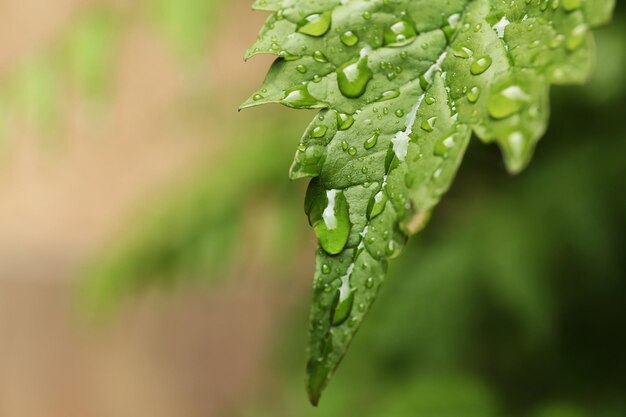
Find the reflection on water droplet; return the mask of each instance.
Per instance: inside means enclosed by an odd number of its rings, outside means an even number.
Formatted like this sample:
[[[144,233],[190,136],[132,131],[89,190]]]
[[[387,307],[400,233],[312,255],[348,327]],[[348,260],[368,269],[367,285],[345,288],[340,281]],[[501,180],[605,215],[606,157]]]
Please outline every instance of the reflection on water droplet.
[[[339,89],[343,95],[349,98],[357,98],[364,94],[368,83],[372,79],[373,74],[368,65],[368,56],[362,54],[357,60],[343,65],[337,71],[337,80]]]
[[[288,89],[284,91],[284,97],[281,101],[281,103],[290,107],[309,107],[314,105],[318,103],[317,99],[310,94],[306,85],[302,84]]]
[[[481,91],[480,87],[476,86],[475,86],[471,88],[467,94],[468,101],[471,103],[476,103],[480,97]]]
[[[338,113],[337,116],[337,121],[338,129],[341,130],[346,130],[350,128],[353,124],[354,120],[353,116],[346,114],[342,113]]]
[[[494,94],[489,98],[488,107],[488,111],[491,117],[495,119],[503,119],[509,117],[518,112],[519,112],[530,98],[519,86],[510,86]]]
[[[488,70],[491,66],[493,61],[491,57],[487,56],[483,56],[476,59],[472,64],[470,70],[473,75],[478,75],[482,74]]]
[[[385,207],[388,200],[387,194],[383,188],[371,198],[369,202],[367,212],[369,220],[373,219],[382,213]]]
[[[331,323],[334,326],[338,326],[342,324],[347,320],[351,313],[354,301],[354,292],[350,286],[350,278],[353,268],[352,264],[347,273],[341,279],[341,287],[338,289],[334,304],[333,313]]]
[[[343,44],[347,46],[353,46],[357,44],[359,40],[358,36],[351,31],[346,31],[340,35],[340,38]]]
[[[331,24],[331,12],[325,12],[320,14],[316,13],[308,16],[301,22],[297,30],[299,32],[311,36],[318,37],[322,36],[327,33],[330,28]]]
[[[417,33],[412,23],[406,20],[400,20],[387,27],[384,34],[384,46],[395,47],[404,46],[409,44],[415,40]]]
[[[447,157],[449,153],[454,147],[457,144],[453,135],[442,138],[436,143],[434,149],[434,155],[441,157]]]
[[[379,136],[379,133],[375,133],[375,134],[364,142],[364,148],[367,150],[372,149],[377,144]]]
[[[307,191],[306,201],[307,215],[308,213],[310,223],[313,227],[319,240],[321,247],[328,253],[332,255],[340,253],[346,245],[349,235],[351,227],[349,216],[349,208],[347,200],[343,192],[339,190],[324,190],[318,180],[312,180]]]

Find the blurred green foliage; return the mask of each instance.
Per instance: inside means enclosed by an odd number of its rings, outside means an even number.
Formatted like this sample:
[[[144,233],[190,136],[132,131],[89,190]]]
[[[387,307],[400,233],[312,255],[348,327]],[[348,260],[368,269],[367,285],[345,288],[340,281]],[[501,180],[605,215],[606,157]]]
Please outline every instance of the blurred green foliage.
[[[292,155],[288,145],[291,138],[283,125],[279,130],[275,123],[264,123],[258,120],[254,143],[231,151],[219,162],[212,163],[189,184],[167,197],[168,203],[151,205],[140,221],[129,229],[128,235],[114,241],[111,250],[107,252],[88,269],[83,302],[90,311],[97,314],[105,313],[129,296],[138,294],[151,288],[170,288],[181,280],[192,278],[214,281],[224,276],[238,262],[247,262],[253,253],[259,255],[277,271],[302,248],[304,232],[300,206],[285,175],[285,169]],[[259,222],[260,217],[271,226],[263,229],[265,247],[246,248],[244,242],[249,232],[245,229],[246,223]],[[263,213],[262,207],[268,207],[270,218]]]
[[[157,34],[161,34],[179,55],[185,56],[187,65],[190,59],[199,59],[205,56],[210,40],[210,33],[221,3],[213,0],[146,0],[135,7],[129,17],[127,11],[113,5],[93,7],[74,18],[64,31],[42,49],[33,51],[14,67],[3,73],[0,79],[0,109],[6,109],[0,116],[0,138],[5,135],[15,117],[24,117],[43,132],[49,132],[50,127],[55,127],[59,116],[58,112],[65,94],[70,90],[89,101],[102,100],[111,90],[112,75],[117,61],[120,41],[132,24],[142,19],[149,21]]]

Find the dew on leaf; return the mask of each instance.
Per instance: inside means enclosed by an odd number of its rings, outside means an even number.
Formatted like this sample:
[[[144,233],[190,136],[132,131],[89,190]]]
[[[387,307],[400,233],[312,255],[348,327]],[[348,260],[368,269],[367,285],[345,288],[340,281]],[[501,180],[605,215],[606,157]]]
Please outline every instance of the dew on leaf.
[[[314,189],[315,194],[314,198],[313,208],[309,214],[311,223],[319,240],[321,247],[328,253],[332,255],[340,253],[346,245],[351,227],[349,216],[349,207],[345,195],[340,190],[329,190],[324,193]]]
[[[284,97],[280,102],[290,107],[309,107],[314,105],[318,103],[318,100],[310,94],[306,85],[303,84],[295,86],[284,91]]]
[[[358,36],[351,31],[346,31],[340,35],[340,39],[344,45],[348,46],[352,46],[356,45],[359,41],[359,40]]]
[[[518,112],[519,112],[529,99],[529,96],[518,86],[510,86],[490,96],[488,104],[488,111],[491,117],[495,119],[503,119],[509,117]]]
[[[320,14],[316,13],[309,15],[301,22],[297,29],[298,32],[304,34],[315,37],[320,37],[327,33],[330,28],[331,24],[332,17],[330,12],[325,12]]]
[[[354,123],[354,119],[352,115],[341,113],[337,113],[337,121],[338,129],[343,131],[349,129]]]
[[[403,19],[392,24],[384,30],[384,45],[391,47],[398,47],[407,45],[414,41],[417,35],[417,33],[412,23]]]
[[[364,148],[367,150],[372,149],[377,144],[379,136],[379,133],[375,133],[375,134],[364,142]]]
[[[367,85],[374,75],[368,65],[368,59],[367,55],[362,55],[356,60],[343,65],[337,71],[337,80],[339,89],[343,95],[349,98],[357,98],[365,93]]]
[[[491,66],[493,62],[491,56],[483,56],[474,60],[471,65],[470,70],[473,75],[478,75],[482,74],[488,70]]]

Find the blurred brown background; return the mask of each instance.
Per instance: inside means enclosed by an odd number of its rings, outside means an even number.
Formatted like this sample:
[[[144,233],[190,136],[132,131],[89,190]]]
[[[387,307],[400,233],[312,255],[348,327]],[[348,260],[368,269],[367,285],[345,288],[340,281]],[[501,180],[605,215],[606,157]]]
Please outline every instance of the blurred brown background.
[[[103,330],[89,331],[78,321],[72,306],[73,285],[84,262],[124,227],[129,213],[147,198],[156,198],[180,178],[192,175],[199,162],[207,163],[228,130],[206,107],[194,117],[180,110],[193,101],[185,69],[176,53],[141,14],[141,2],[64,0],[55,1],[25,0],[0,2],[0,77],[5,77],[55,41],[78,18],[95,7],[108,7],[133,22],[127,30],[121,31],[107,104],[95,112],[71,87],[63,90],[58,127],[46,132],[36,129],[28,115],[15,114],[0,159],[0,417],[139,416],[218,416],[234,399],[246,394],[257,381],[275,307],[263,281],[253,277],[210,294],[191,289],[170,297],[155,296],[124,312]],[[206,43],[206,56],[193,67],[200,90],[203,82],[219,92],[221,112],[233,115],[239,103],[260,81],[269,61],[261,58],[244,66],[242,55],[266,17],[251,11],[249,1],[226,2],[214,33],[220,34]],[[241,114],[238,122],[245,123],[247,115]]]

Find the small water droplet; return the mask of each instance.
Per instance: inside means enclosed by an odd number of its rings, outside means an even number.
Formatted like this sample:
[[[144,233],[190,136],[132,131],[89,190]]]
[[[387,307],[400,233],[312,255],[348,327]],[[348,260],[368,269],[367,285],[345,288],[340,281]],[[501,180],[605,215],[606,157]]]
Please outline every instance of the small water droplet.
[[[337,121],[338,129],[343,131],[349,129],[354,123],[354,119],[352,115],[341,113],[337,113]]]
[[[375,133],[375,134],[364,142],[364,148],[367,150],[369,150],[373,148],[377,144],[379,136],[379,133]]]
[[[396,89],[397,90],[390,90],[383,92],[378,100],[379,102],[390,100],[396,98],[400,96],[400,92]]]
[[[421,125],[421,127],[424,131],[428,132],[432,132],[434,129],[435,124],[437,120],[437,117],[432,117],[428,119],[423,121]]]
[[[340,39],[344,45],[348,46],[352,46],[356,45],[359,41],[359,40],[358,36],[351,31],[346,31],[340,35]]]
[[[322,63],[327,63],[328,61],[327,57],[324,54],[324,53],[318,50],[315,50],[312,56],[313,57],[315,61]]]
[[[476,103],[480,97],[481,91],[480,87],[476,86],[475,86],[471,88],[467,94],[468,101],[471,103]]]
[[[373,197],[369,201],[367,213],[370,220],[376,217],[381,214],[385,207],[388,200],[387,194],[383,188]]]

